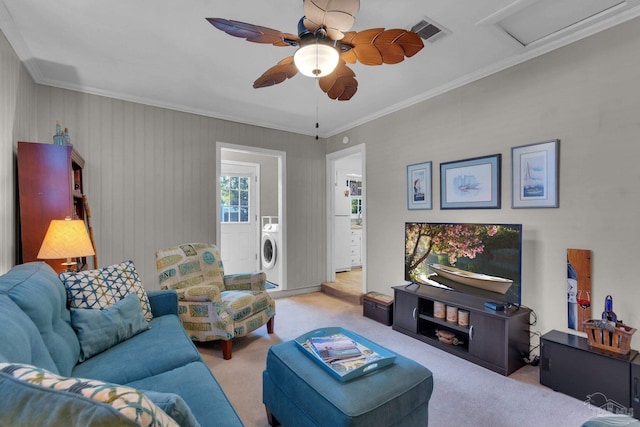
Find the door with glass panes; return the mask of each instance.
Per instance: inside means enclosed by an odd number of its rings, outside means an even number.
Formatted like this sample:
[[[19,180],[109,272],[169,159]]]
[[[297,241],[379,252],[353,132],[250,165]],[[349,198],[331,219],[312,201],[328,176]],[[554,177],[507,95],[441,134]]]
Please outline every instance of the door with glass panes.
[[[244,273],[259,270],[259,227],[258,214],[259,210],[258,201],[258,182],[259,166],[255,164],[223,161],[221,165],[219,213],[221,234],[220,245],[220,251],[224,266],[225,274]]]

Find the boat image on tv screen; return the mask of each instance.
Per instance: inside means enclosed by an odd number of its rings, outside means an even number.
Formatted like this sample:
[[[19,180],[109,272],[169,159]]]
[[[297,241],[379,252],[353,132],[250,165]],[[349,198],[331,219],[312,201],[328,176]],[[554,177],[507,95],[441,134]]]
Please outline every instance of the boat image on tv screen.
[[[421,284],[436,286],[476,295],[492,301],[521,304],[521,262],[522,226],[518,224],[427,223],[423,222],[407,222],[405,226],[405,280]]]

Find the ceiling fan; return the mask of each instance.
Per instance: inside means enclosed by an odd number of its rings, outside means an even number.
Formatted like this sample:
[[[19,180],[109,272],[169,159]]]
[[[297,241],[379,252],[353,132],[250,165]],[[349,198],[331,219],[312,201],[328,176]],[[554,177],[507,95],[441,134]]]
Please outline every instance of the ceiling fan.
[[[424,47],[422,40],[415,32],[399,29],[373,28],[358,32],[350,31],[360,7],[360,0],[304,0],[304,15],[298,23],[298,36],[265,27],[237,21],[218,18],[205,18],[214,26],[232,36],[244,38],[248,41],[286,47],[298,47],[294,55],[285,58],[262,74],[253,84],[253,88],[262,88],[278,84],[296,75],[298,71],[305,75],[317,78],[320,87],[331,99],[345,101],[351,99],[356,93],[358,85],[354,72],[346,64],[359,62],[365,65],[395,64],[403,61],[405,57],[412,57]]]

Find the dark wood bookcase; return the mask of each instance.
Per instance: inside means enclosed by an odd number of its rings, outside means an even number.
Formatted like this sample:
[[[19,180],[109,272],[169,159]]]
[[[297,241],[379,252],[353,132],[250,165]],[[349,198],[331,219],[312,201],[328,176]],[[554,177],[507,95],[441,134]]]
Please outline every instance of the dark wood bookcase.
[[[18,142],[17,153],[19,205],[20,215],[20,256],[19,263],[37,261],[37,255],[51,220],[68,217],[85,220],[86,215],[83,194],[83,177],[84,159],[70,146],[57,145],[45,143]],[[61,263],[67,260],[45,260],[58,272],[63,270]]]
[[[530,339],[530,310],[523,307],[519,308],[513,307],[505,311],[493,311],[484,306],[485,300],[471,295],[425,285],[408,284],[394,287],[394,320],[393,329],[398,331],[503,375],[509,375],[524,365],[523,356],[528,356]],[[463,326],[434,316],[434,304],[438,302],[469,312],[469,325]],[[439,341],[436,331],[446,331],[455,335],[457,345],[446,344]]]

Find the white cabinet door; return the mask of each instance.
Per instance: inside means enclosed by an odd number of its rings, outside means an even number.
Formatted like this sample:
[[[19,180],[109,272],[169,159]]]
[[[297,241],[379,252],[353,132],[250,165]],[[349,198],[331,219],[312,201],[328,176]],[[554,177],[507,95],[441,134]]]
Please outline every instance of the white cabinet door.
[[[351,229],[351,267],[358,267],[362,265],[361,256],[361,243],[362,229]]]
[[[335,221],[334,226],[335,237],[334,242],[335,242],[334,253],[334,265],[336,271],[349,271],[351,268],[351,245],[350,222],[350,218],[347,216],[334,216]]]

